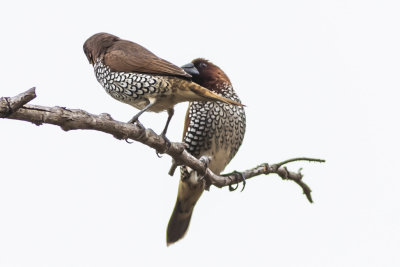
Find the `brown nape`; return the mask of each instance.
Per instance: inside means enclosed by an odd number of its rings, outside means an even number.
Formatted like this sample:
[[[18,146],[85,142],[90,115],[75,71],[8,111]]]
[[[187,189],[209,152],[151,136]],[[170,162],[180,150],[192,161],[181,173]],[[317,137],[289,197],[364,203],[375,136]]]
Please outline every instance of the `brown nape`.
[[[217,66],[211,62],[203,58],[198,58],[192,61],[195,66],[200,74],[192,78],[193,81],[213,91],[219,92],[221,87],[217,85],[221,85],[225,83],[231,84],[230,80],[226,74]]]
[[[114,35],[107,33],[102,32],[100,33],[95,34],[88,39],[86,41],[83,46],[84,52],[86,56],[91,64],[94,64],[99,57],[106,52],[106,50],[110,47],[116,42],[122,39]]]

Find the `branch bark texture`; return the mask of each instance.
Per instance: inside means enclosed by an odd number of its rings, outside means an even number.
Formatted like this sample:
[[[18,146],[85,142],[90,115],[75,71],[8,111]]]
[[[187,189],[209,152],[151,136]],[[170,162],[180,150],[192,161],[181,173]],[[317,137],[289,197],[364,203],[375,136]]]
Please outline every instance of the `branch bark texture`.
[[[217,175],[207,168],[207,163],[203,160],[197,159],[187,152],[183,143],[177,142],[172,142],[169,146],[162,137],[158,135],[152,130],[132,124],[113,120],[109,114],[103,113],[99,115],[91,114],[83,110],[75,109],[68,109],[64,107],[49,107],[26,104],[36,97],[35,88],[32,88],[27,91],[20,94],[14,97],[0,97],[0,118],[20,120],[30,122],[36,125],[47,124],[51,124],[59,126],[65,131],[74,130],[94,130],[113,135],[116,139],[131,139],[135,141],[140,142],[154,149],[159,153],[165,153],[171,156],[174,162],[169,174],[172,175],[177,166],[184,165],[189,167],[204,177],[197,183],[204,183],[206,190],[212,185],[220,188],[226,186],[231,186],[247,180],[258,175],[276,173],[283,179],[292,180],[300,186],[309,201],[312,202],[311,194],[311,190],[302,180],[303,176],[300,172],[291,172],[283,165],[295,161],[306,161],[323,162],[325,160],[309,158],[296,158],[284,161],[280,163],[270,165],[266,163],[242,172],[235,172],[224,175]]]

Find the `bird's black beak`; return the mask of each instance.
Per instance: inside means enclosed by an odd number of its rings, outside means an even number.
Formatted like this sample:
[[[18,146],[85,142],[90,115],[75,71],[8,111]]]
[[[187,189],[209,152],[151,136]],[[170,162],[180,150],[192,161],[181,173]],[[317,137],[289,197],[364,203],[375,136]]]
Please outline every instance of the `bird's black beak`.
[[[181,68],[187,73],[193,76],[196,76],[200,74],[198,70],[193,63],[190,63],[183,65]]]

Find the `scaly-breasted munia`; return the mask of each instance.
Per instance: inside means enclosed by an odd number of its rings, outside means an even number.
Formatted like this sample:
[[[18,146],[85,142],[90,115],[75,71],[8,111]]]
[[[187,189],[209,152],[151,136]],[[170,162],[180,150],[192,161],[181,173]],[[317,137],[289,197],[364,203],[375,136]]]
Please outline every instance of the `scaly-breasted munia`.
[[[183,141],[187,144],[187,151],[197,158],[204,156],[209,158],[208,168],[216,174],[219,175],[224,169],[234,156],[242,143],[245,134],[246,120],[245,114],[243,106],[237,106],[220,102],[199,102],[195,101],[189,103],[184,129]],[[186,232],[188,228],[194,207],[204,190],[204,183],[198,183],[194,187],[199,178],[196,172],[187,167],[181,167],[181,179],[179,186],[177,200],[167,228],[167,245],[171,244],[182,238]],[[235,92],[227,75],[218,67],[212,63],[204,59],[195,59],[190,63],[182,67],[187,73],[192,74],[192,81],[235,102],[240,102],[239,98]]]
[[[171,118],[173,115],[173,109],[175,104],[186,101],[221,101],[237,105],[241,105],[233,100],[222,97],[195,83],[190,80],[191,76],[182,69],[165,60],[161,59],[145,48],[133,42],[121,39],[111,34],[105,33],[97,33],[86,40],[83,46],[84,51],[90,63],[93,64],[95,75],[98,81],[111,96],[115,99],[133,106],[141,110],[128,122],[135,122],[143,112],[148,111],[158,112],[168,110],[168,119],[162,134],[164,138]]]

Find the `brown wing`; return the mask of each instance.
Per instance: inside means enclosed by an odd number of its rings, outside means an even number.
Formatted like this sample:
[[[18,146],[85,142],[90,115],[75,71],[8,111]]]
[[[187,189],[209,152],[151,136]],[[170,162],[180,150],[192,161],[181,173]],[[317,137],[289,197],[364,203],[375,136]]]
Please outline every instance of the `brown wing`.
[[[104,58],[105,64],[115,71],[132,72],[146,73],[160,75],[169,75],[187,78],[191,78],[191,75],[187,73],[181,68],[167,61],[160,58],[145,48],[136,43],[124,40],[121,40],[114,43],[106,52]]]

